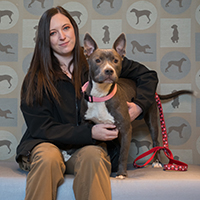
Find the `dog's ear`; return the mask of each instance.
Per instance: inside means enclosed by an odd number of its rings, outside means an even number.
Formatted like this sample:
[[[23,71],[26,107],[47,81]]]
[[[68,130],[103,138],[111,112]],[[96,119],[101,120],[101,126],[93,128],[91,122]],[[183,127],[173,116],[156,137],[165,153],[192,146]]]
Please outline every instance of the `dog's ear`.
[[[126,55],[126,38],[124,33],[122,33],[116,40],[113,45],[113,49],[114,49],[119,53],[122,58]]]
[[[86,33],[84,39],[84,53],[87,59],[94,51],[98,48],[98,47],[96,43],[92,37],[91,37],[89,33]]]

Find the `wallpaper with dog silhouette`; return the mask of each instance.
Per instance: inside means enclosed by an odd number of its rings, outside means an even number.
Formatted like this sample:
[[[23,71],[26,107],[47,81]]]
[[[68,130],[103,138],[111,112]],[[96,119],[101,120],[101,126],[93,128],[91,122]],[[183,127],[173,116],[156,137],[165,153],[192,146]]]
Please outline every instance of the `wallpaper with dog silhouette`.
[[[44,11],[53,6],[61,5],[68,10],[68,11],[76,21],[80,30],[80,39],[82,44],[84,34],[88,31],[97,42],[100,48],[111,48],[114,41],[123,31],[126,34],[127,42],[126,54],[128,58],[138,61],[144,64],[149,68],[157,71],[159,79],[158,93],[163,94],[172,93],[181,89],[191,89],[197,92],[197,96],[183,95],[170,100],[162,102],[167,129],[169,144],[171,150],[176,158],[189,164],[200,164],[200,0],[194,0],[115,0],[22,0],[18,1],[14,0],[5,1],[0,1],[0,161],[14,161],[16,147],[20,140],[26,128],[26,126],[19,108],[20,104],[20,90],[23,78],[27,72],[33,53],[39,18]],[[129,162],[131,162],[139,155],[152,147],[152,143],[149,132],[143,120],[133,121],[133,136],[129,153]],[[162,144],[161,133],[159,138],[161,146]]]

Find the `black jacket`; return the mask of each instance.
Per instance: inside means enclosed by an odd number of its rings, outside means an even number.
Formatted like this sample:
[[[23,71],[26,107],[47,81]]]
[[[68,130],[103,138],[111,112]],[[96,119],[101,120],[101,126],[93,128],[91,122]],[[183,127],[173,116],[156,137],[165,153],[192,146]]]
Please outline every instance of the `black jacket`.
[[[27,129],[20,142],[17,148],[17,152],[16,161],[19,162],[21,155],[29,156],[33,148],[40,143],[45,142],[49,142],[55,144],[58,148],[63,149],[75,149],[81,146],[87,145],[94,144],[94,141],[91,136],[91,132],[92,124],[80,124],[80,110],[81,100],[76,98],[74,87],[70,80],[59,80],[57,83],[57,89],[60,94],[62,98],[62,105],[58,104],[52,96],[50,101],[45,94],[44,97],[42,106],[34,104],[33,107],[29,107],[22,99],[21,104],[21,110],[23,114],[27,127]],[[133,101],[142,108],[143,112],[139,118],[141,118],[144,116],[145,112],[151,105],[153,101],[155,95],[156,87],[158,82],[157,75],[155,71],[149,70],[144,66],[136,62],[124,58],[122,70],[121,77],[125,78],[129,78],[133,79],[136,83],[137,87],[137,98]],[[88,77],[88,71],[84,71],[82,75],[82,82],[83,84],[87,81]],[[113,147],[113,142],[108,142],[108,146],[110,144],[109,154],[111,155],[115,150],[115,144]]]

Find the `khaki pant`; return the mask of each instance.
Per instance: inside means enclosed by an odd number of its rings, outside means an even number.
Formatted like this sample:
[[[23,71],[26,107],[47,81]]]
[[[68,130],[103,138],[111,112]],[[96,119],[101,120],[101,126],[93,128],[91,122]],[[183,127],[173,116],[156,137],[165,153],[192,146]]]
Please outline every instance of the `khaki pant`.
[[[110,159],[106,152],[101,147],[97,146],[86,146],[76,151],[68,161],[64,163],[62,155],[59,149],[54,145],[50,143],[41,143],[34,148],[31,153],[30,162],[27,161],[25,156],[19,166],[25,170],[30,170],[27,176],[26,191],[26,195],[25,200],[56,200],[57,193],[57,189],[64,181],[64,173],[69,173],[75,175],[73,186],[73,188],[76,200],[111,200],[111,189],[110,180],[111,166]]]

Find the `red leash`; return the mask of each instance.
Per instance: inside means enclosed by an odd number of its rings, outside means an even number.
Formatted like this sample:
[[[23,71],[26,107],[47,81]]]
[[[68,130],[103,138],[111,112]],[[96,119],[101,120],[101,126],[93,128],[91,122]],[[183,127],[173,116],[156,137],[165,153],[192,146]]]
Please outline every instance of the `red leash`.
[[[173,155],[169,148],[167,135],[165,122],[163,112],[162,105],[159,97],[157,93],[156,92],[155,97],[159,109],[160,119],[160,123],[162,132],[163,146],[162,148],[161,146],[155,147],[137,157],[134,161],[133,164],[134,167],[139,168],[143,167],[149,163],[154,157],[156,155],[157,151],[162,150],[164,151],[164,153],[169,160],[169,162],[168,164],[164,164],[164,170],[170,170],[183,171],[187,171],[188,167],[188,165],[187,164],[180,161],[174,159],[173,156]],[[141,165],[136,164],[136,161],[149,155],[151,154],[153,155],[149,158],[145,164]]]

